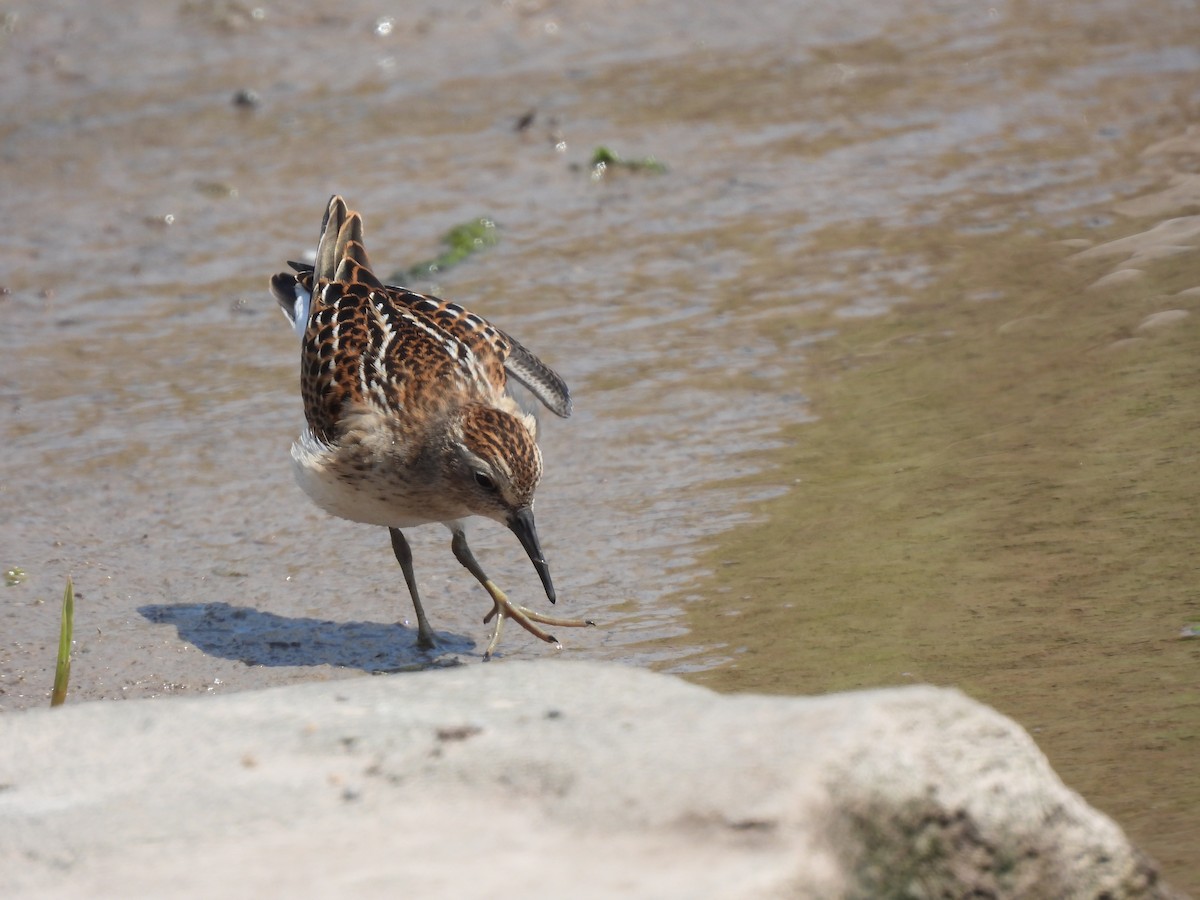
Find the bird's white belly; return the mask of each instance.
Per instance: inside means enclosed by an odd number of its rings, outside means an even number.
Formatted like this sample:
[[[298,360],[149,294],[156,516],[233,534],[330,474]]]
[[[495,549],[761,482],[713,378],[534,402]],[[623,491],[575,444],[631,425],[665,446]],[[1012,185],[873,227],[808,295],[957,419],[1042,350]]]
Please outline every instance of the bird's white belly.
[[[458,512],[441,508],[437,500],[415,485],[408,485],[395,478],[388,478],[378,472],[350,472],[339,468],[329,456],[311,453],[311,445],[299,440],[292,448],[293,470],[297,483],[315,504],[330,514],[356,522],[399,528],[404,528],[434,522],[444,522],[459,518]]]

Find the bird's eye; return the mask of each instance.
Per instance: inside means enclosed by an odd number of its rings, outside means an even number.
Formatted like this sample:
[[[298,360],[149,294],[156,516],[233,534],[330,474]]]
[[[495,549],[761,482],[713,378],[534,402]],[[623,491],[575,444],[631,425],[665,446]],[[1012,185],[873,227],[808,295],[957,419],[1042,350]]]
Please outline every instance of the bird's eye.
[[[495,491],[496,487],[495,482],[486,474],[482,472],[475,472],[474,475],[475,482],[483,489],[487,491]]]

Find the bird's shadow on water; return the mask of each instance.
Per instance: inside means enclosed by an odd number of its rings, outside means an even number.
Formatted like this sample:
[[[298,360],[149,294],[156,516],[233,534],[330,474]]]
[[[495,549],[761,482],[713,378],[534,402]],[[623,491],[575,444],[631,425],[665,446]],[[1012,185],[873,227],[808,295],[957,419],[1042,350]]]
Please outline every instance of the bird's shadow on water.
[[[476,646],[473,640],[461,635],[436,633],[437,647],[430,652],[417,648],[415,630],[401,625],[369,622],[339,622],[318,619],[285,617],[251,608],[218,603],[155,604],[138,607],[138,612],[151,623],[174,625],[179,636],[209,655],[261,666],[311,666],[328,665],[374,673],[409,671],[456,664],[455,656],[468,653]]]

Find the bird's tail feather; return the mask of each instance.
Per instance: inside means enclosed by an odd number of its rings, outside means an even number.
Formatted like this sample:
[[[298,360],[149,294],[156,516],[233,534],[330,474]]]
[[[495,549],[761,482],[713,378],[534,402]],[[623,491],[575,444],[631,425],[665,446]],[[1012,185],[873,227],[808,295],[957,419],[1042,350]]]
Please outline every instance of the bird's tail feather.
[[[317,289],[324,282],[356,282],[383,288],[382,282],[374,275],[364,246],[362,220],[358,213],[349,211],[341,196],[335,194],[330,200],[322,225],[322,234],[318,246],[314,270],[314,282]]]

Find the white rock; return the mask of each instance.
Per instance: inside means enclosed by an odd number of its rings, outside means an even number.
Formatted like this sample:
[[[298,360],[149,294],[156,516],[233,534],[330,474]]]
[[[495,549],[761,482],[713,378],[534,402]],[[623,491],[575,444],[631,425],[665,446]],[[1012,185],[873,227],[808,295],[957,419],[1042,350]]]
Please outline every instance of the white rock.
[[[502,663],[204,698],[94,703],[5,715],[0,740],[0,897],[285,897],[694,898],[947,896],[1164,898],[1172,895],[1115,824],[1062,785],[1030,738],[1010,720],[954,691],[920,686],[809,698],[721,696],[670,677],[609,665],[547,661]]]

